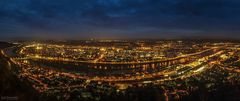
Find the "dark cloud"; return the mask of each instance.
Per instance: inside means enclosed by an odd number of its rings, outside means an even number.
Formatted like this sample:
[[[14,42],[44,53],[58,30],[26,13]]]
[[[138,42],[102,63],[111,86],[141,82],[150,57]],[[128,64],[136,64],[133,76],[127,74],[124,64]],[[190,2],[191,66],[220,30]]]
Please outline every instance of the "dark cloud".
[[[213,35],[228,36],[230,34],[240,39],[239,31],[240,33],[240,1],[236,0],[1,0],[0,3],[0,36],[30,36],[43,36],[50,37],[58,35],[71,38],[94,37],[124,37],[128,38],[141,37],[155,37],[153,38],[188,36],[215,36]]]

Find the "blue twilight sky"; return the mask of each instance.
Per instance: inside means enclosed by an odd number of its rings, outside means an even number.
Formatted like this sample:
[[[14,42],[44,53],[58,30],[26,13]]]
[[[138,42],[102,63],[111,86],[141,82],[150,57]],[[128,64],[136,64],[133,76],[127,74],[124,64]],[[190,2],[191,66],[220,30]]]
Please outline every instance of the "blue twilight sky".
[[[240,0],[0,0],[0,39],[7,38],[25,37],[32,38],[68,39],[99,38],[170,38],[193,37],[229,38],[240,38]]]

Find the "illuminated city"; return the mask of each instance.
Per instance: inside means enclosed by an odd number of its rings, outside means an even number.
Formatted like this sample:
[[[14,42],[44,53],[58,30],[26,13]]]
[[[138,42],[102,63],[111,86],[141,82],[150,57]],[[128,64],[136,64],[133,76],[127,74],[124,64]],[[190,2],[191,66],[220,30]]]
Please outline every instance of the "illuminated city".
[[[240,101],[240,0],[0,0],[0,101]]]
[[[11,47],[2,50],[1,54],[7,62],[7,67],[15,73],[19,79],[29,83],[36,91],[44,96],[54,96],[55,100],[66,99],[64,100],[75,99],[84,99],[99,100],[102,98],[98,94],[111,97],[131,93],[127,90],[133,89],[144,88],[155,86],[163,92],[161,99],[166,100],[178,100],[189,95],[193,92],[201,89],[196,82],[202,83],[203,81],[207,91],[214,90],[218,85],[230,83],[231,84],[238,84],[240,81],[239,74],[240,76],[240,56],[240,43],[232,42],[213,42],[170,40],[166,41],[156,40],[130,40],[84,40],[84,41],[72,42],[27,42],[17,43]],[[72,96],[72,93],[80,94],[77,96]]]

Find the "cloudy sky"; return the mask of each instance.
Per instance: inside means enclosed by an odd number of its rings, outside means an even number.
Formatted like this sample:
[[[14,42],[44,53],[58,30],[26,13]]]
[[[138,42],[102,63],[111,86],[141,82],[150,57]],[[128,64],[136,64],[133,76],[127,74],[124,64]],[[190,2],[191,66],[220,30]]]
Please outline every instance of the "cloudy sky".
[[[158,39],[167,38],[196,37],[236,38],[240,39],[240,0],[0,0],[0,38],[13,38],[18,37],[64,39],[101,38],[160,38]]]

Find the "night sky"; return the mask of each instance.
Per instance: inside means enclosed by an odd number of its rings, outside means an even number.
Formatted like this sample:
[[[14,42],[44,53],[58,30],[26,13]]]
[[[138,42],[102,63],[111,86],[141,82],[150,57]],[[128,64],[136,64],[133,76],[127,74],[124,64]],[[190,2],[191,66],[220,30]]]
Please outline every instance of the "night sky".
[[[167,38],[201,37],[214,38],[235,38],[240,39],[240,0],[0,0],[0,39],[9,38],[25,38],[23,37],[32,38],[61,39],[73,39],[96,38],[154,38],[158,39]]]

